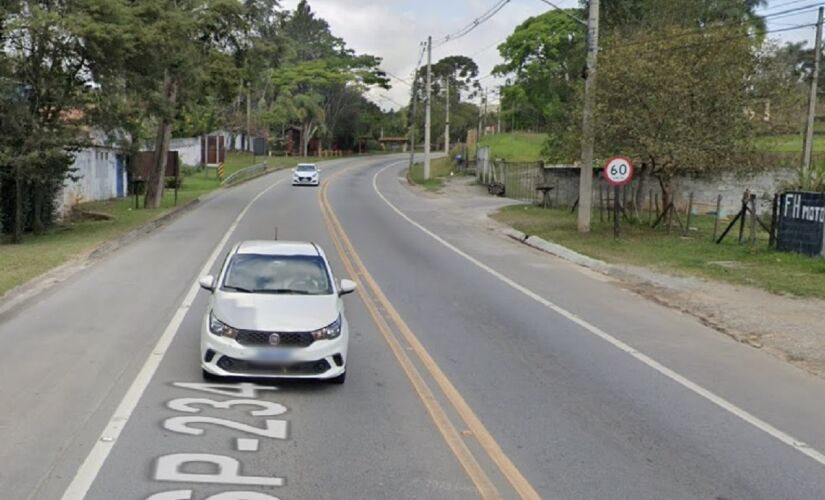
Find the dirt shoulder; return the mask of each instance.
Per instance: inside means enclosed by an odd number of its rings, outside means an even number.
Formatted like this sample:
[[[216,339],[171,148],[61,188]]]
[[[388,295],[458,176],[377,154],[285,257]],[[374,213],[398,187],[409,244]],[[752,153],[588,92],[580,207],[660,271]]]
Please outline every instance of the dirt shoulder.
[[[621,286],[646,298],[693,316],[712,328],[754,348],[761,349],[819,376],[825,377],[825,300],[774,294],[760,289],[701,278],[673,276],[643,267],[596,261],[567,249],[553,250],[554,245],[548,245],[543,250],[610,276]],[[450,200],[449,206],[451,211],[466,212],[466,221],[474,220],[488,229],[495,228],[503,234],[512,233],[512,228],[489,217],[503,207],[516,202],[488,196],[483,188],[474,184],[473,179],[458,176],[447,181],[439,194],[425,192],[419,188],[411,188],[423,196]]]

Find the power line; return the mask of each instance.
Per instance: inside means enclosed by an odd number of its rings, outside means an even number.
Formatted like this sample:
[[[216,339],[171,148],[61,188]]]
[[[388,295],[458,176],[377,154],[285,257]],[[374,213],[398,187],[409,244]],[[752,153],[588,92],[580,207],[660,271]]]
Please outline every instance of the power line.
[[[386,70],[382,70],[383,72],[392,78],[408,86],[412,85],[407,81],[401,78]]]
[[[718,40],[698,42],[682,45],[664,48],[648,47],[647,50],[656,50],[657,52],[679,50],[700,47],[709,47],[738,39],[751,37],[752,35],[748,33],[722,38]],[[670,37],[622,44],[605,47],[605,49],[622,49],[633,46],[642,45],[678,38],[682,38],[686,36],[701,35],[700,31],[687,34],[677,35]],[[770,30],[765,31],[764,34],[779,33],[817,26],[815,22],[814,23],[802,24],[789,27]]]
[[[451,34],[447,35],[441,39],[434,42],[436,44],[433,48],[439,47],[449,42],[463,37],[468,34],[500,12],[512,0],[499,0],[496,4],[480,16],[475,19],[469,24],[463,28]]]
[[[791,0],[785,2],[774,5],[766,6],[765,9],[768,10],[786,6],[789,5],[799,3],[805,1],[809,1],[807,0]]]
[[[798,14],[808,10],[816,9],[824,4],[820,2],[815,4],[810,4],[806,6],[798,7],[768,14],[761,16],[763,19],[772,18],[785,17],[785,16]]]
[[[552,2],[548,0],[539,0],[549,5],[566,16],[575,21],[587,27],[587,22],[567,12],[567,9],[562,8]]]

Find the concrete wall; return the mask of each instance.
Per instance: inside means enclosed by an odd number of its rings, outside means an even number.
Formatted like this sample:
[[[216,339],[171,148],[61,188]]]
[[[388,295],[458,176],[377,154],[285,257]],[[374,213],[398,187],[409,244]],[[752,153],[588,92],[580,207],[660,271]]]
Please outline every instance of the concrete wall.
[[[719,176],[703,177],[684,176],[676,179],[674,183],[675,202],[678,208],[683,209],[687,206],[689,193],[694,192],[694,212],[699,213],[715,212],[717,196],[722,195],[722,211],[723,215],[737,212],[740,208],[742,194],[746,188],[757,195],[758,209],[761,213],[770,212],[774,193],[782,191],[784,185],[794,179],[795,171],[787,168],[771,170],[750,175],[738,175],[727,173]],[[555,187],[550,196],[553,203],[571,206],[578,197],[579,169],[569,166],[559,165],[545,167],[545,183]],[[603,180],[600,171],[594,179],[594,205],[598,206],[600,188],[604,190],[606,196],[607,183]],[[646,184],[645,197],[652,189],[655,197],[662,192],[657,181],[651,177]],[[638,178],[631,184],[634,191],[638,185]]]
[[[185,165],[190,166],[199,166],[201,163],[201,142],[200,138],[182,138],[178,139],[172,139],[170,142],[170,151],[178,151],[179,155],[179,159],[181,166]]]
[[[74,205],[83,202],[112,199],[117,197],[117,150],[112,148],[94,147],[79,151],[76,155],[73,165],[74,171],[72,175],[80,178],[76,181],[67,180],[62,191],[57,198],[57,215],[62,217],[69,213]],[[126,186],[126,169],[122,168],[122,180],[125,194]]]

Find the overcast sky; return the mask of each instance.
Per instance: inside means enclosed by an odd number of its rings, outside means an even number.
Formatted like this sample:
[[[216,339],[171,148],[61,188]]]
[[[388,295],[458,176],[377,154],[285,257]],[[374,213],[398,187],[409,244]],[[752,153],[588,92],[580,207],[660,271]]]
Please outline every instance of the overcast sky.
[[[349,47],[360,53],[369,53],[383,58],[382,69],[408,82],[416,66],[419,43],[431,35],[435,40],[465,27],[495,4],[497,0],[309,0],[312,9],[329,22],[334,34],[346,40]],[[545,12],[552,7],[540,0],[511,0],[497,15],[461,39],[448,43],[434,50],[433,62],[450,55],[464,55],[472,57],[479,65],[481,78],[486,77],[501,60],[496,48],[521,23],[528,18]],[[810,7],[822,3],[817,0],[770,0],[768,7],[759,10],[768,16],[769,37],[791,41],[807,40],[811,46],[816,33],[813,27],[794,28],[803,24],[816,23],[816,7]],[[410,89],[403,83],[393,79],[391,91],[372,91],[372,98],[385,109],[398,108],[408,102]],[[495,90],[502,82],[496,78],[488,77],[481,82],[491,91],[490,102],[496,102]],[[578,5],[578,0],[551,0],[556,6],[569,7]],[[283,0],[281,5],[292,10],[299,0]],[[784,13],[792,8],[801,10]]]

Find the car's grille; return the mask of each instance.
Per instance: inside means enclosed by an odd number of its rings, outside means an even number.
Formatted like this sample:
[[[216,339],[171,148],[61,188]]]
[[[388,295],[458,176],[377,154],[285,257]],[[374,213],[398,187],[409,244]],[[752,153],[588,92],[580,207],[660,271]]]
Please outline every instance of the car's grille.
[[[228,372],[241,374],[282,375],[286,376],[293,375],[318,375],[330,370],[330,364],[324,359],[315,361],[292,363],[271,363],[240,360],[223,355],[217,364],[220,368]]]
[[[285,347],[304,348],[309,346],[315,341],[310,332],[298,332],[278,333],[279,341],[277,344],[271,344],[270,339],[273,332],[263,332],[257,331],[241,330],[236,339],[240,344],[248,346],[268,346],[275,345],[281,347]]]

